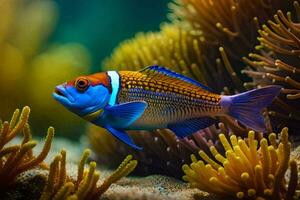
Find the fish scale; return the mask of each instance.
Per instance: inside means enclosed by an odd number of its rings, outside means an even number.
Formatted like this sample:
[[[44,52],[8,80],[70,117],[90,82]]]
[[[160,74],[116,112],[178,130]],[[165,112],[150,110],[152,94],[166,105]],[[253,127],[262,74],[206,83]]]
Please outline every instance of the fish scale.
[[[172,93],[184,95],[192,100],[204,100],[206,104],[211,104],[215,105],[219,103],[221,96],[217,94],[212,93],[190,83],[185,82],[172,77],[167,76],[162,74],[146,74],[141,72],[121,71],[119,72],[121,81],[121,89],[128,88],[126,89],[135,88],[140,88],[149,91],[167,93]]]
[[[136,72],[121,72],[119,72],[122,86],[119,92],[118,99],[119,103],[131,101],[144,101],[148,103],[148,106],[144,113],[132,126],[138,126],[141,124],[146,124],[150,126],[166,127],[168,123],[184,120],[190,118],[194,118],[220,111],[221,109],[219,102],[221,96],[207,92],[198,87],[194,87],[194,85],[183,82],[179,82],[178,80],[162,77],[157,74],[155,76],[151,76]]]

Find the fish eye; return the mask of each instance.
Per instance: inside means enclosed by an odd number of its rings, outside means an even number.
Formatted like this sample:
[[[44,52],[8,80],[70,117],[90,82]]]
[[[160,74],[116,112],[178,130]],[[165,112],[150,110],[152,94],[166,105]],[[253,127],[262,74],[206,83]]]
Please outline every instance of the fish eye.
[[[90,84],[90,82],[87,78],[82,77],[78,78],[75,82],[75,85],[76,89],[82,92],[86,90],[89,86]]]

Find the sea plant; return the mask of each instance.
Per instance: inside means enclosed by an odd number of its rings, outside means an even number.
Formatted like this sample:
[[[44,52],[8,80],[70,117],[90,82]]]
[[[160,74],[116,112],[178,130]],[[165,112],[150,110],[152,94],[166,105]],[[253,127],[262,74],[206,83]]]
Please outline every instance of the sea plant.
[[[123,177],[126,176],[134,170],[137,164],[137,160],[132,160],[133,157],[131,155],[127,156],[115,171],[99,185],[97,184],[100,177],[100,172],[96,170],[96,163],[92,161],[89,164],[89,169],[85,171],[84,166],[89,156],[90,152],[89,150],[85,150],[78,164],[77,176],[75,179],[68,175],[66,168],[66,151],[62,150],[60,154],[55,157],[51,163],[47,182],[41,195],[40,200],[66,200],[64,199],[71,200],[75,199],[78,200],[82,200],[97,199],[114,183]]]
[[[196,156],[191,154],[192,163],[189,165],[185,164],[182,168],[185,174],[183,177],[184,180],[189,182],[191,186],[223,197],[243,199],[270,199],[274,200],[278,199],[293,199],[298,183],[298,173],[296,161],[290,158],[291,144],[288,140],[288,128],[283,128],[279,136],[272,132],[267,138],[256,140],[254,131],[248,131],[248,138],[244,139],[240,138],[233,134],[228,141],[223,133],[219,135],[220,140],[226,151],[224,156],[218,152],[214,146],[209,148],[213,156],[209,157],[205,152],[199,150],[199,154],[202,160],[197,160]],[[285,175],[289,166],[290,168],[289,182],[285,179]]]
[[[271,18],[273,14],[275,14],[278,9],[286,10],[292,7],[292,0],[280,1],[282,0],[270,0],[266,1],[256,0],[196,0],[174,0],[169,6],[172,12],[168,15],[173,23],[187,23],[195,30],[201,31],[203,34],[204,42],[208,42],[212,48],[217,49],[221,46],[225,49],[234,65],[237,73],[239,73],[242,65],[241,58],[249,53],[257,42],[256,40],[259,24],[264,23]]]
[[[37,142],[32,140],[30,128],[28,123],[28,119],[30,111],[30,108],[27,106],[23,108],[21,114],[19,109],[16,109],[12,116],[11,120],[9,121],[0,122],[0,190],[2,191],[14,184],[17,176],[26,171],[38,166],[42,167],[46,165],[43,162],[47,155],[50,149],[52,140],[54,135],[54,128],[50,127],[47,132],[44,146],[39,155],[35,156],[31,150],[37,145]],[[10,144],[11,140],[21,133],[23,134],[23,138],[20,144]]]
[[[30,108],[26,105],[22,110],[16,109],[12,116],[10,121],[0,121],[0,189],[1,195],[4,195],[6,191],[15,186],[18,180],[17,177],[22,175],[26,171],[38,169],[44,170],[48,173],[48,177],[41,195],[40,199],[95,199],[99,197],[114,183],[134,170],[137,164],[137,160],[132,160],[133,157],[130,155],[126,157],[116,170],[99,185],[97,184],[100,177],[100,172],[96,171],[96,162],[90,162],[89,170],[85,170],[84,166],[89,156],[90,152],[89,150],[85,150],[78,164],[77,179],[68,175],[66,163],[66,151],[62,150],[53,160],[49,167],[44,161],[50,150],[52,140],[54,136],[54,128],[50,127],[48,130],[44,145],[41,151],[38,155],[34,155],[32,150],[37,144],[37,142],[32,140],[32,137],[28,120],[30,112]],[[15,144],[11,141],[16,138],[19,133],[23,133],[23,137],[19,144]],[[24,181],[24,175],[20,181]],[[43,185],[39,185],[39,187],[43,187]],[[33,172],[30,176],[35,174]]]
[[[299,43],[300,39],[300,24],[299,20],[300,12],[300,7],[298,1],[294,1],[296,19],[293,19],[292,11],[285,14],[282,10],[278,10],[274,16],[274,20],[270,20],[267,24],[263,25],[259,31],[260,36],[257,38],[260,44],[256,46],[257,52],[249,54],[249,58],[243,57],[244,60],[251,68],[242,71],[253,79],[252,85],[260,87],[272,84],[278,84],[283,86],[282,95],[274,101],[273,106],[270,108],[269,113],[274,122],[275,126],[279,128],[286,126],[295,131],[299,128],[300,120],[300,106],[299,102],[300,96],[300,78],[299,57],[300,47]]]

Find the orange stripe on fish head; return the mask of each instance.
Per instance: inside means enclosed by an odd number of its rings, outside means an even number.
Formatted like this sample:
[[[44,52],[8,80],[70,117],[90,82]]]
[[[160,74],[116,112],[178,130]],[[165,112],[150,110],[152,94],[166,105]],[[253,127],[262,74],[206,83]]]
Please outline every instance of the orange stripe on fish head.
[[[106,87],[109,90],[110,94],[112,90],[111,86],[111,82],[110,78],[106,72],[102,72],[93,74],[89,75],[86,75],[80,76],[75,79],[69,81],[65,84],[71,86],[76,87],[78,81],[85,81],[85,80],[89,82],[89,84],[93,86],[98,85],[102,85]]]

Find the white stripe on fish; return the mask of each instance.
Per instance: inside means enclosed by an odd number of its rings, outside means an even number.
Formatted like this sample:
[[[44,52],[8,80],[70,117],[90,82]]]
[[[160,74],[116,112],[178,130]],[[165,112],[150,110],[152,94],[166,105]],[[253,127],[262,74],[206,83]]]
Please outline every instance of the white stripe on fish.
[[[120,78],[119,74],[115,71],[108,71],[107,73],[111,80],[111,83],[112,93],[108,104],[112,106],[113,105],[115,105],[118,93],[120,86]]]

